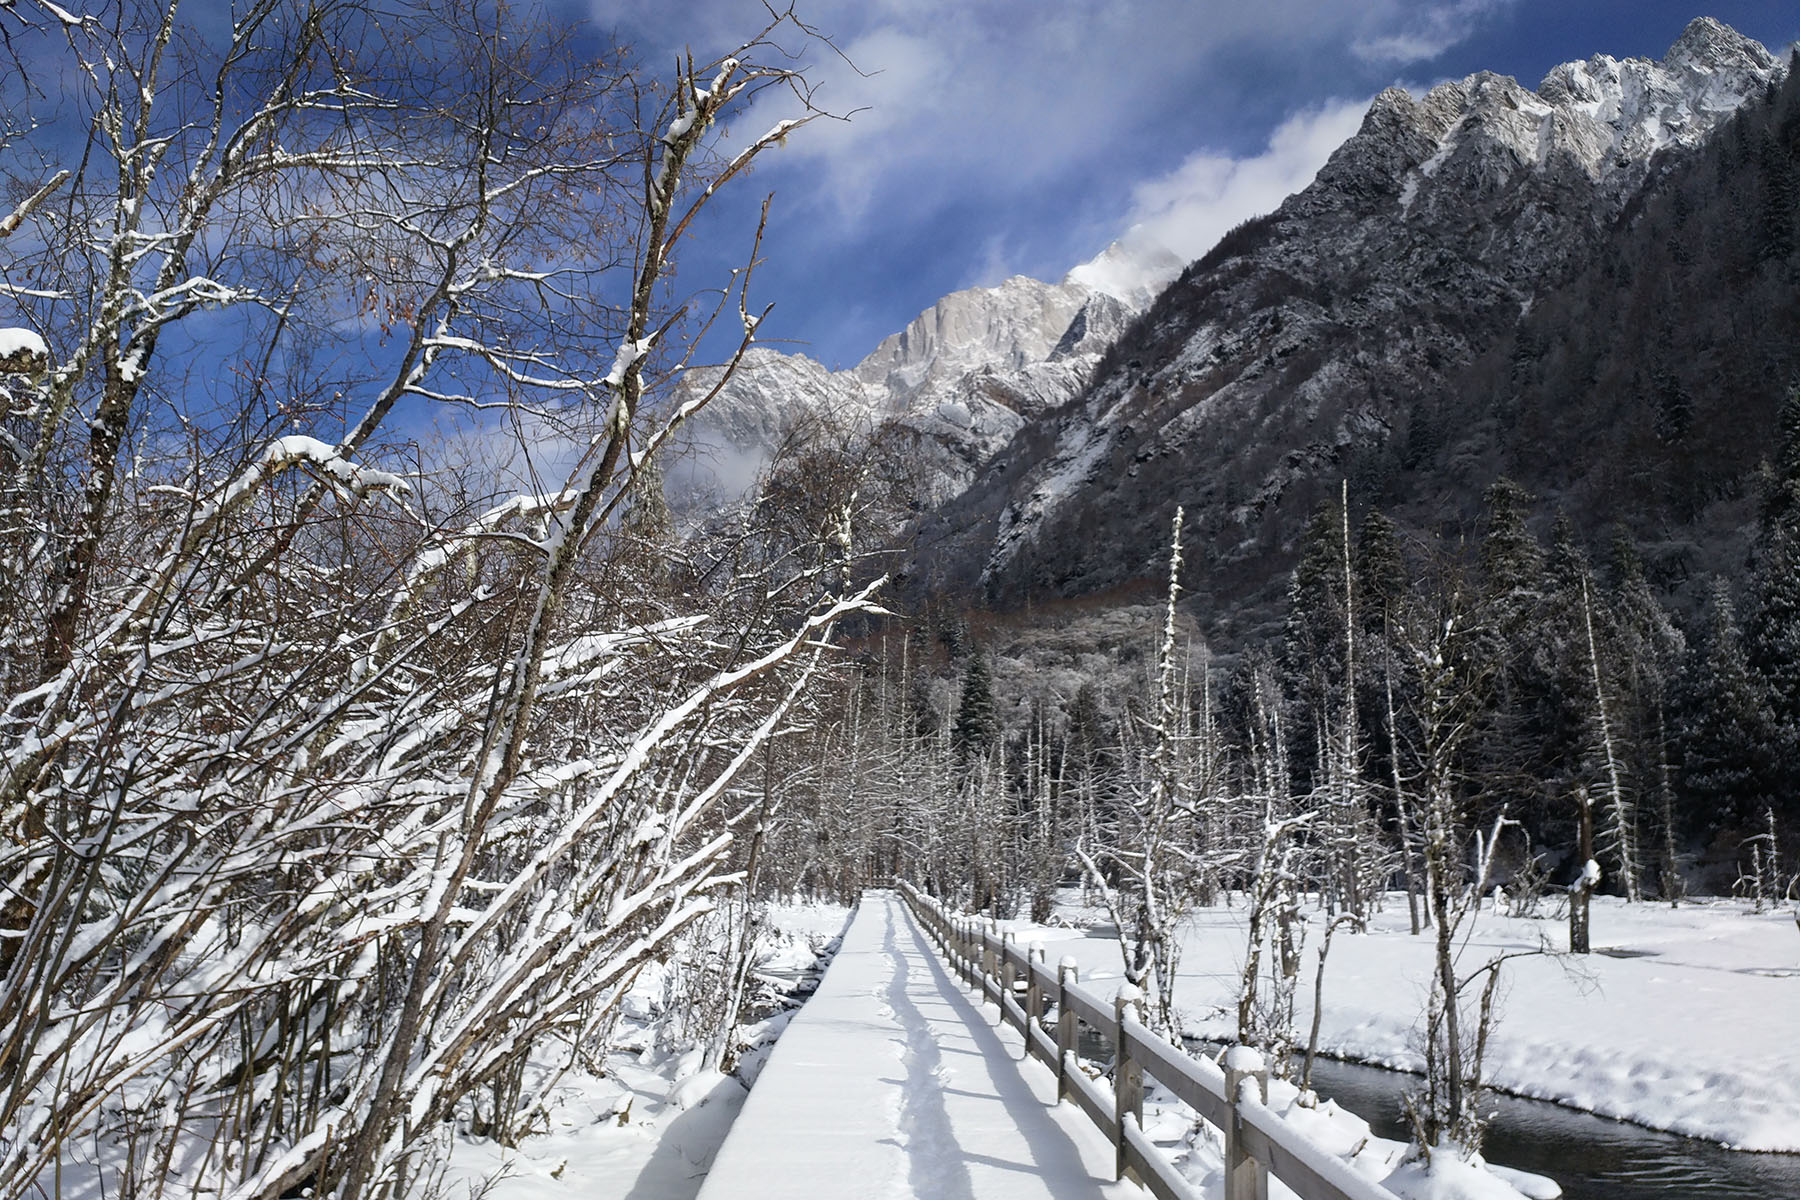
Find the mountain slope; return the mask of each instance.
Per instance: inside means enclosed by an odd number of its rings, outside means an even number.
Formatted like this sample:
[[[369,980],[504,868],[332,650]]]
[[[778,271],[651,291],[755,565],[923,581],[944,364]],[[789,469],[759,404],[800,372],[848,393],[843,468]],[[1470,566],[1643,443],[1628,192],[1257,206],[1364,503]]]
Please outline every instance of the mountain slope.
[[[1009,604],[1034,594],[1086,594],[1155,575],[1174,506],[1187,506],[1191,540],[1202,548],[1194,586],[1270,598],[1306,513],[1347,474],[1362,501],[1409,505],[1414,526],[1455,526],[1496,472],[1537,466],[1516,420],[1530,370],[1512,379],[1514,357],[1580,404],[1616,405],[1529,348],[1556,340],[1529,319],[1543,305],[1579,322],[1566,296],[1623,311],[1648,279],[1606,281],[1606,264],[1623,261],[1655,198],[1701,169],[1716,134],[1747,104],[1761,112],[1786,72],[1763,47],[1708,19],[1694,22],[1661,62],[1598,57],[1554,69],[1535,91],[1486,72],[1437,87],[1419,100],[1396,88],[1375,99],[1359,132],[1334,154],[1313,184],[1270,215],[1234,231],[1167,289],[1098,363],[1092,387],[1061,410],[1023,428],[982,479],[919,529],[918,581],[953,593],[980,585],[991,602]],[[1558,479],[1527,478],[1542,490],[1565,490],[1598,472],[1608,448],[1598,443]],[[1774,384],[1752,406],[1772,414]],[[1644,524],[1667,514],[1636,513]]]

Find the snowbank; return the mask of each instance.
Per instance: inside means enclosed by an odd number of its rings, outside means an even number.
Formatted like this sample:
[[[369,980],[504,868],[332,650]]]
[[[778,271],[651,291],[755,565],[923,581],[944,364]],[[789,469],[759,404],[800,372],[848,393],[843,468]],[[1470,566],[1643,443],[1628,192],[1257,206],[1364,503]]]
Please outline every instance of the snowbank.
[[[1593,955],[1540,954],[1507,964],[1502,1004],[1488,1050],[1488,1081],[1499,1089],[1746,1150],[1800,1152],[1800,940],[1790,908],[1755,914],[1741,901],[1705,901],[1670,907],[1597,896],[1593,903]],[[1404,899],[1393,898],[1364,935],[1337,933],[1327,965],[1320,1049],[1334,1056],[1403,1069],[1423,1067],[1416,1034],[1429,978],[1431,939],[1409,935]],[[1243,952],[1243,910],[1219,908],[1198,913],[1184,933],[1177,992],[1184,1030],[1205,1037],[1228,1038],[1234,1030],[1235,978]],[[1461,949],[1462,962],[1472,967],[1495,954],[1567,949],[1566,921],[1499,916],[1485,909]],[[1320,915],[1314,912],[1300,992],[1299,1028],[1308,1027]],[[1085,964],[1117,963],[1112,942],[1089,938],[1078,953]],[[1083,931],[1044,929],[1035,937],[1081,937]],[[1069,920],[1093,917],[1070,909]]]
[[[695,1195],[748,1093],[740,1079],[703,1068],[703,1055],[692,1048],[659,1046],[657,1025],[667,1017],[661,973],[653,967],[642,974],[626,999],[613,1047],[597,1072],[575,1070],[566,1077],[546,1115],[547,1130],[512,1148],[464,1134],[458,1135],[443,1182],[449,1200],[481,1196],[493,1200],[552,1200],[556,1197],[653,1196],[660,1200],[685,1200]],[[802,970],[817,957],[817,949],[844,929],[850,910],[834,904],[771,905],[770,926],[759,945],[759,964],[773,975]],[[786,1014],[777,1014],[744,1030],[752,1040],[773,1040],[786,1024]]]

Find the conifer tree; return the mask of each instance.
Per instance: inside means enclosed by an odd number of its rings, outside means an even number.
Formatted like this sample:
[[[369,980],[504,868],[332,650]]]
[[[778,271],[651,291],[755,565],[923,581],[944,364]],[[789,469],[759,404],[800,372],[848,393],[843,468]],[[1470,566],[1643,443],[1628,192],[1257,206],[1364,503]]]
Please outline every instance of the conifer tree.
[[[1553,801],[1543,785],[1566,772],[1572,739],[1554,677],[1559,658],[1557,643],[1570,644],[1574,633],[1563,620],[1560,639],[1546,609],[1566,619],[1569,609],[1546,604],[1544,552],[1525,522],[1533,498],[1523,487],[1503,476],[1485,490],[1485,526],[1479,552],[1481,570],[1477,632],[1464,653],[1489,660],[1482,674],[1488,686],[1477,720],[1469,767],[1482,792],[1528,798],[1536,793],[1536,809],[1514,809],[1536,835]]]
[[[1689,675],[1692,682],[1686,699],[1683,735],[1684,779],[1695,817],[1709,833],[1722,827],[1744,828],[1769,805],[1777,732],[1766,688],[1746,659],[1728,583],[1722,578],[1715,581],[1708,612],[1706,634]]]
[[[1746,634],[1746,660],[1767,694],[1778,741],[1774,748],[1776,776],[1771,782],[1778,811],[1800,812],[1800,710],[1800,388],[1791,389],[1780,411],[1780,447],[1766,477],[1753,586],[1754,605]]]
[[[1341,519],[1337,506],[1327,503],[1316,508],[1301,538],[1301,555],[1290,582],[1288,611],[1280,655],[1283,679],[1296,704],[1295,773],[1303,788],[1322,786],[1326,779],[1333,710],[1338,709],[1344,683],[1345,575],[1342,564]]]
[[[1311,687],[1322,689],[1340,684],[1345,600],[1339,509],[1328,502],[1315,509],[1301,538],[1301,556],[1290,583],[1289,604],[1282,649],[1283,667],[1293,676],[1312,679]]]
[[[1397,525],[1373,507],[1363,518],[1357,533],[1355,582],[1358,599],[1359,619],[1366,628],[1375,631],[1383,630],[1388,613],[1394,611],[1405,595],[1407,586],[1406,565],[1401,551]]]
[[[1545,563],[1541,597],[1528,627],[1518,631],[1522,662],[1514,676],[1530,709],[1520,730],[1525,769],[1560,793],[1567,778],[1583,772],[1593,743],[1595,699],[1596,640],[1593,636],[1592,574],[1585,553],[1576,542],[1572,522],[1561,513],[1552,525],[1550,549]]]
[[[1485,595],[1490,598],[1490,608],[1496,617],[1520,619],[1528,612],[1528,600],[1538,594],[1543,576],[1544,557],[1539,544],[1526,525],[1526,517],[1532,502],[1532,494],[1514,481],[1501,476],[1485,492],[1486,520],[1480,555]]]
[[[986,754],[998,740],[999,726],[993,697],[990,671],[985,649],[977,643],[972,650],[964,670],[957,716],[952,733],[952,743],[960,762],[965,764]]]

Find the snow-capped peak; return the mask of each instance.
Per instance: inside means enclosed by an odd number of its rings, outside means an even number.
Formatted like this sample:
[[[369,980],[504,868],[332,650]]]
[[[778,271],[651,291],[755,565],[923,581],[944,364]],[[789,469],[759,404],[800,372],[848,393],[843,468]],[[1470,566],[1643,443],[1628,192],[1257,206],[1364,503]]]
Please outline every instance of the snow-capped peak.
[[[1782,64],[1761,45],[1708,17],[1693,21],[1661,61],[1600,55],[1552,68],[1532,97],[1546,106],[1535,156],[1540,165],[1559,150],[1575,158],[1595,180],[1618,172],[1636,176],[1656,152],[1670,145],[1693,145],[1746,100],[1783,74]]]
[[[867,385],[886,388],[901,405],[913,393],[932,382],[955,378],[977,368],[1015,369],[1046,359],[1087,299],[1090,290],[1075,283],[1050,284],[1024,276],[1013,276],[994,287],[965,289],[946,296],[910,322],[906,328],[886,338],[853,371]]]
[[[1711,17],[1699,17],[1692,21],[1663,58],[1661,65],[1665,70],[1707,74],[1745,70],[1765,73],[1778,66],[1778,61],[1758,42],[1741,34]]]
[[[1145,308],[1158,292],[1179,274],[1186,263],[1170,249],[1146,237],[1134,237],[1135,229],[1109,245],[1099,255],[1075,267],[1065,276],[1064,283],[1111,296],[1132,308]]]

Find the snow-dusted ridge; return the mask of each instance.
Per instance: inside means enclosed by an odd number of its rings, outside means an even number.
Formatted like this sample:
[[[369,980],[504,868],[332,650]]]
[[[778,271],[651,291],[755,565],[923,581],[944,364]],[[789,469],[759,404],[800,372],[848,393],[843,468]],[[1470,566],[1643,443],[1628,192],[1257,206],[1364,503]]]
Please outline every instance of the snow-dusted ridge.
[[[1200,273],[1185,275],[1158,297],[1132,346],[1058,421],[977,517],[961,510],[945,516],[946,536],[982,525],[982,544],[959,548],[991,591],[1047,586],[1072,594],[1115,585],[1153,570],[1152,538],[1111,537],[1106,512],[1165,514],[1177,499],[1226,519],[1240,540],[1221,535],[1220,550],[1253,552],[1261,519],[1298,482],[1335,469],[1345,448],[1379,443],[1403,423],[1408,402],[1443,385],[1445,372],[1473,360],[1483,331],[1528,308],[1538,289],[1570,276],[1673,153],[1697,146],[1746,103],[1785,78],[1786,66],[1764,47],[1707,17],[1694,21],[1661,60],[1599,56],[1554,67],[1535,90],[1488,71],[1438,85],[1421,96],[1393,87],[1374,98],[1357,133],[1340,146],[1314,180]],[[1097,527],[1112,545],[1083,548],[1043,579],[1033,547],[1068,544],[1070,530]]]
[[[1435,87],[1417,102],[1386,94],[1376,103],[1417,103],[1427,121],[1453,117],[1440,136],[1440,151],[1418,169],[1427,178],[1457,152],[1465,131],[1476,128],[1492,141],[1511,150],[1521,163],[1540,171],[1571,162],[1594,181],[1614,180],[1613,196],[1642,178],[1656,154],[1669,147],[1692,147],[1751,96],[1785,73],[1781,62],[1758,43],[1707,17],[1694,20],[1661,61],[1603,55],[1554,67],[1533,91],[1510,78],[1484,72]]]

